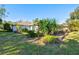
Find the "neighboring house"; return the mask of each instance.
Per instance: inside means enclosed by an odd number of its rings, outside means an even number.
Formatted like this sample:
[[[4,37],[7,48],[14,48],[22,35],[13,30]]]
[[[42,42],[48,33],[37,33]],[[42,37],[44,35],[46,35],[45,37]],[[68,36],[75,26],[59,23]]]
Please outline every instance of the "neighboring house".
[[[17,30],[17,25],[21,28],[18,30],[23,29],[25,29],[37,31],[38,30],[38,26],[33,24],[32,22],[16,22],[12,27],[13,31],[17,31],[18,29]]]

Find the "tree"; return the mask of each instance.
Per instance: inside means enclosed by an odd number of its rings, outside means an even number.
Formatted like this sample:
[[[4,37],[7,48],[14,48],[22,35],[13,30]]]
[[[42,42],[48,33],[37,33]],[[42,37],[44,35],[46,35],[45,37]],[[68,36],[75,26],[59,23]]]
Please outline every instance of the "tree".
[[[39,18],[35,18],[33,21],[34,25],[39,25]]]
[[[53,19],[49,22],[51,22],[53,32],[57,32],[58,29],[58,25],[55,19]]]
[[[4,30],[8,31],[12,31],[11,26],[7,21],[4,25]]]
[[[55,19],[47,19],[49,18],[40,20],[39,24],[39,28],[42,33],[45,34],[51,34],[53,31],[53,33],[57,31],[57,28],[58,26]]]
[[[1,19],[6,16],[6,10],[3,6],[1,7],[0,8],[0,19]]]
[[[72,13],[71,11],[70,18],[65,22],[67,23],[70,30],[72,31],[77,30],[78,32],[79,28],[79,7],[77,7]]]
[[[39,18],[37,18],[33,20],[33,22],[34,26],[38,26],[38,28],[36,32],[38,33],[38,38],[39,36],[39,25],[40,21]]]
[[[41,33],[43,35],[47,34],[51,34],[53,31],[53,33],[57,31],[58,27],[58,25],[55,19],[50,19],[48,18],[44,19],[40,19],[36,18],[33,22],[35,26],[36,24],[38,27],[38,33]],[[39,36],[39,35],[38,34],[38,36]]]
[[[77,7],[74,11],[70,13],[70,20],[74,20],[77,19],[78,21],[79,17],[79,7]]]
[[[39,25],[39,29],[41,33],[46,34],[48,33],[47,24],[48,26],[48,20],[46,19],[42,19],[41,21],[40,19]]]
[[[0,28],[3,28],[3,24],[1,23],[3,23],[3,19],[6,15],[6,9],[5,9],[3,4],[0,8]]]
[[[0,24],[2,24],[2,19],[0,17]]]

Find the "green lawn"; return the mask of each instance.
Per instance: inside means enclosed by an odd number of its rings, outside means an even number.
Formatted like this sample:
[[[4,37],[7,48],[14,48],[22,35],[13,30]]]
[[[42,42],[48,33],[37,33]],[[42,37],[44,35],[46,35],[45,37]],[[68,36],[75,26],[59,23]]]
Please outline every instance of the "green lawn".
[[[69,41],[65,43],[60,45],[61,46],[51,46],[53,45],[40,46],[33,44],[25,42],[28,40],[28,39],[26,35],[19,34],[10,32],[0,32],[0,54],[3,55],[59,55],[66,54],[64,55],[70,54],[74,54],[72,55],[77,54],[79,54],[79,42],[78,42],[75,40],[69,40]]]

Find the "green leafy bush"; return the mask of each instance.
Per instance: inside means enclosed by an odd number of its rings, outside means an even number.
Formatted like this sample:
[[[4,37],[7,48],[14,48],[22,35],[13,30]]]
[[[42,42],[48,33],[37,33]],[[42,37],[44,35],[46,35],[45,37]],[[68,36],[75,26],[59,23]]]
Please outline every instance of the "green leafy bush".
[[[28,29],[25,28],[25,29],[20,30],[23,32],[28,32]]]
[[[29,30],[28,32],[28,36],[33,37],[37,37],[37,33],[33,32],[35,31]]]
[[[54,39],[59,38],[57,36],[47,35],[45,35],[43,39],[44,39],[44,42],[49,43],[53,43],[51,42],[55,43],[56,40]]]
[[[8,23],[5,23],[4,26],[4,30],[8,31],[12,31],[11,27],[9,26],[12,26]]]
[[[0,17],[0,26],[2,23],[2,19]]]

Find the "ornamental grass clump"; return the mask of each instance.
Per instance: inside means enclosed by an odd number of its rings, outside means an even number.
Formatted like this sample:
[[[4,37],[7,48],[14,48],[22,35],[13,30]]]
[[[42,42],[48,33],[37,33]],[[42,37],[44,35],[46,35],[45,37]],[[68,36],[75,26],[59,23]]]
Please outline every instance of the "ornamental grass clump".
[[[49,35],[45,35],[43,39],[45,43],[55,43],[57,38],[59,38],[57,36]]]

